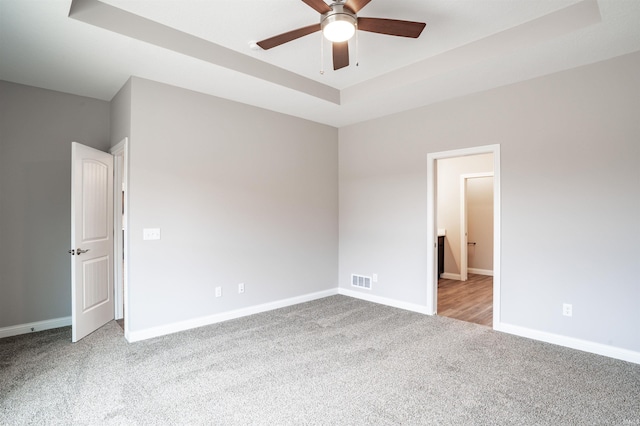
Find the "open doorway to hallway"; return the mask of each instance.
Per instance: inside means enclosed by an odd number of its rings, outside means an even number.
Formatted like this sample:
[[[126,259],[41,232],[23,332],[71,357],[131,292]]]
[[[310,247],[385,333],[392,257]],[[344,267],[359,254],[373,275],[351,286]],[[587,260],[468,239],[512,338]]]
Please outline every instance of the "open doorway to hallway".
[[[429,252],[429,270],[427,307],[432,313],[492,327],[499,322],[500,295],[499,290],[499,179],[499,145],[492,145],[430,154],[428,158],[428,186],[430,206],[428,212],[429,236],[434,252]]]
[[[438,302],[437,311],[440,315],[488,326],[492,326],[493,301],[493,153],[446,158],[437,160],[437,219],[438,237],[445,239],[439,255],[444,257],[444,264],[438,280]]]

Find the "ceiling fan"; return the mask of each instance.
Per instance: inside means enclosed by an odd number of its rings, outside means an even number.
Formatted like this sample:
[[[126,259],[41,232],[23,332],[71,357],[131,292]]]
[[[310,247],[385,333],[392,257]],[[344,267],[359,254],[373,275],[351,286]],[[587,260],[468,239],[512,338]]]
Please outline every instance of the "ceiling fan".
[[[322,30],[324,37],[332,42],[333,61],[334,71],[349,66],[348,40],[359,30],[395,36],[418,38],[425,27],[425,23],[391,19],[357,17],[357,13],[372,0],[337,0],[330,5],[321,0],[301,0],[322,15],[319,23],[289,31],[255,43],[265,50],[269,49],[318,31]]]

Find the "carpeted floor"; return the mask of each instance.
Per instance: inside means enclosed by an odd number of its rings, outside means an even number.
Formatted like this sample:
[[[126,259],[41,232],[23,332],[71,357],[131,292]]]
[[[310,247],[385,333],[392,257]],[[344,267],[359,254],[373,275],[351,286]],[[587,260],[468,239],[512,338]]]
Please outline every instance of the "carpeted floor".
[[[442,317],[431,317],[340,296],[333,297],[132,344],[125,342],[121,328],[113,321],[75,345],[70,342],[70,327],[0,339],[0,424],[101,424],[330,425],[473,425],[495,424],[544,425],[640,425],[640,365],[633,364],[496,332],[489,328]]]

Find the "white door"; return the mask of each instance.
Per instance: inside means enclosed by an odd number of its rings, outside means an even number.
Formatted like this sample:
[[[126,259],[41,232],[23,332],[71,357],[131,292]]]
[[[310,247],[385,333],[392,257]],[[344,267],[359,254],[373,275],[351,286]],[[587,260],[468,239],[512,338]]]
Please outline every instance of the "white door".
[[[113,279],[113,158],[110,154],[73,142],[72,148],[71,247],[72,295],[72,341],[76,342],[114,318]]]

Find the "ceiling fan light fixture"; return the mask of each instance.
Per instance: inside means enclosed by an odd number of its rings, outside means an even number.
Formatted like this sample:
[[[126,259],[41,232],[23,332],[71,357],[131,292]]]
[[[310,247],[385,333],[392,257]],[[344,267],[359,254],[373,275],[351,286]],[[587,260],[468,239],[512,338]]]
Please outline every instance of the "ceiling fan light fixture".
[[[332,42],[343,42],[352,38],[356,30],[356,16],[343,9],[341,5],[333,5],[333,11],[324,15],[321,21],[322,31],[325,38]]]
[[[331,50],[333,59],[333,69],[338,70],[349,65],[349,41],[355,34],[355,41],[356,59],[356,67],[358,63],[357,56],[358,40],[357,31],[361,30],[374,33],[399,37],[418,38],[426,26],[425,22],[418,22],[402,20],[381,18],[358,18],[356,14],[372,0],[333,0],[332,4],[327,4],[325,0],[301,0],[321,15],[319,22],[289,31],[255,43],[261,48],[266,50],[317,32],[321,30],[320,41],[321,65],[324,61],[323,57],[325,38],[332,42]]]

